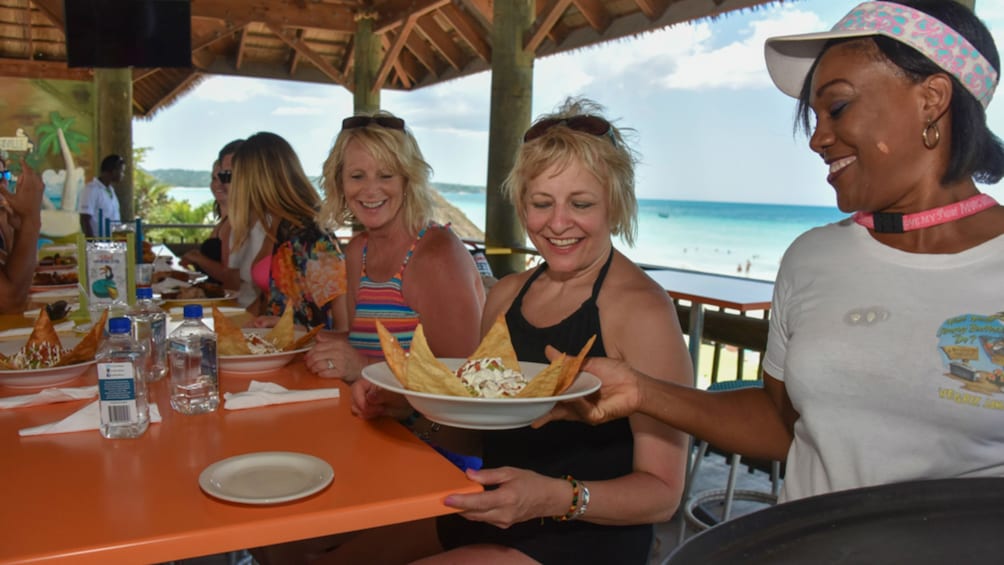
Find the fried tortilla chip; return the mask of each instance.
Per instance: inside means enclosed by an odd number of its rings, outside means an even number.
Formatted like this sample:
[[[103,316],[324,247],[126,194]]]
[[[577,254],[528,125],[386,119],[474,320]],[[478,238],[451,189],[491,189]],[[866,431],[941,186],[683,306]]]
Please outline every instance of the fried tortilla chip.
[[[436,358],[429,347],[424,335],[424,331],[420,323],[415,330],[406,362],[407,384],[408,389],[422,392],[454,396],[470,397],[474,396],[460,380],[455,373]]]
[[[276,325],[266,334],[265,339],[271,342],[280,350],[284,350],[294,342],[295,338],[293,314],[293,308],[288,304]]]
[[[509,369],[519,372],[520,368],[516,353],[513,348],[509,331],[503,314],[500,314],[475,351],[468,359],[475,359],[497,357],[501,359],[504,366]]]
[[[303,348],[312,340],[323,327],[322,325],[318,325],[296,340],[287,346],[283,351],[291,351]]]
[[[42,362],[42,366],[48,367],[54,364],[48,359],[57,352],[62,351],[62,345],[57,333],[46,310],[42,308],[36,320],[32,331],[24,347],[24,350],[38,350],[43,357]]]
[[[7,356],[0,352],[0,370],[9,370],[14,368],[10,361],[9,361]]]
[[[251,352],[242,329],[233,321],[225,316],[215,305],[212,309],[213,313],[214,330],[217,335],[217,351],[218,355],[230,356],[233,355],[251,355]]]
[[[108,316],[108,310],[106,309],[99,320],[93,324],[90,330],[84,338],[70,351],[62,356],[57,366],[64,366],[92,360],[95,356],[103,338]]]
[[[378,319],[375,324],[385,359],[392,372],[404,388],[410,388],[406,368],[406,357],[407,355],[396,338],[385,327]]]
[[[563,353],[546,368],[536,375],[516,397],[522,398],[555,396],[560,394],[573,383],[582,365],[596,338],[594,334],[587,342],[576,357],[570,358]]]

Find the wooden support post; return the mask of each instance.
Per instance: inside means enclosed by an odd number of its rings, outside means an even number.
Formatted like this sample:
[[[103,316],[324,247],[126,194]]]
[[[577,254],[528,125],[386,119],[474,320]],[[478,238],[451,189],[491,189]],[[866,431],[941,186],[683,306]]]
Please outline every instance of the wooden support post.
[[[354,70],[353,75],[354,113],[372,113],[380,110],[380,89],[373,89],[380,66],[380,42],[373,29],[377,13],[357,13],[356,32],[354,38]]]
[[[493,248],[509,248],[521,246],[526,242],[516,210],[502,194],[502,184],[511,169],[521,142],[521,136],[530,124],[532,107],[533,65],[534,53],[523,49],[525,39],[531,31],[535,3],[531,0],[512,0],[493,3],[492,58],[492,73],[486,215],[486,243],[488,258],[494,273],[499,277],[525,270],[526,258],[524,254],[492,254]]]
[[[94,75],[96,109],[95,113],[97,128],[97,153],[93,172],[88,170],[88,177],[97,176],[100,172],[100,161],[109,154],[119,154],[125,161],[126,167],[123,179],[114,185],[120,206],[121,222],[134,220],[133,148],[132,135],[132,68],[117,68],[103,69],[95,68]]]

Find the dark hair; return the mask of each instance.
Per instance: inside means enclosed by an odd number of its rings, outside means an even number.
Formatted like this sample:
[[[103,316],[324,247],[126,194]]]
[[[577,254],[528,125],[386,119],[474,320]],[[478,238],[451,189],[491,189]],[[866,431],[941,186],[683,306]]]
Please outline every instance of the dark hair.
[[[236,139],[223,146],[223,147],[218,154],[218,158],[221,162],[225,155],[233,154],[244,144],[245,140],[243,139]]]
[[[949,111],[952,118],[952,144],[949,163],[941,182],[947,184],[970,177],[981,183],[992,184],[1004,178],[1004,147],[999,139],[987,126],[985,110],[976,98],[957,79],[912,47],[885,36],[871,36],[873,41],[885,58],[903,70],[907,77],[917,83],[934,74],[948,74],[953,84],[953,95]],[[898,0],[898,3],[927,13],[959,32],[986,58],[1000,75],[1000,58],[993,37],[982,21],[968,8],[956,1],[932,0]],[[807,133],[811,132],[810,110],[811,78],[823,54],[833,45],[862,38],[835,39],[827,43],[809,70],[802,87],[796,111],[796,129],[800,128]]]
[[[110,172],[115,170],[119,166],[125,163],[124,159],[120,156],[116,154],[110,154],[102,160],[100,168],[100,172]]]

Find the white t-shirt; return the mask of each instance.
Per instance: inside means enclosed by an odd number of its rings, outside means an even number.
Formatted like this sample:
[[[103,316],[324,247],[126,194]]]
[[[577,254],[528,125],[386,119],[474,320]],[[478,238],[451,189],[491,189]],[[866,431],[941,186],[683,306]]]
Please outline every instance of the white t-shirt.
[[[99,214],[102,220],[111,220],[116,223],[121,220],[119,202],[113,188],[102,183],[97,177],[86,184],[79,196],[78,212],[82,214],[89,214],[92,233],[96,236],[101,233],[99,229]]]
[[[917,479],[1004,476],[1004,235],[958,254],[911,254],[877,243],[865,228],[847,220],[809,231],[798,238],[784,255],[775,288],[764,371],[785,382],[787,392],[800,416],[794,427],[794,440],[787,457],[786,477],[780,500],[790,500],[833,491]]]
[[[265,230],[260,223],[256,223],[249,233],[242,246],[236,250],[233,246],[233,238],[231,233],[230,252],[228,262],[229,268],[239,269],[241,281],[237,299],[238,304],[245,308],[254,302],[257,298],[257,291],[253,283],[251,272],[254,260],[264,241],[266,236]]]

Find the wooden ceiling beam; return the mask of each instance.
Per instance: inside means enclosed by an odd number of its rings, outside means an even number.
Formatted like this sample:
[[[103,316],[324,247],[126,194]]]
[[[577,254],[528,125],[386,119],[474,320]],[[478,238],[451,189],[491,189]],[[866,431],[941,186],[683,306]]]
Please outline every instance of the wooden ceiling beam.
[[[607,29],[612,22],[612,18],[605,8],[600,0],[572,0],[575,5],[592,28],[601,33]]]
[[[394,57],[389,57],[389,54],[393,51],[394,47],[389,37],[389,32],[379,36],[386,53],[384,60],[381,66],[381,70],[386,69],[386,74],[381,81],[379,75],[374,83],[373,92],[376,92],[386,84],[390,69],[393,69],[399,81],[404,88],[410,88],[411,80],[401,64],[399,59],[400,51],[400,47]]]
[[[233,9],[237,4],[231,0],[191,0],[191,13],[193,18],[211,18],[221,20],[245,20],[288,27],[318,29],[353,34],[355,29],[352,7],[346,6],[327,3],[309,2],[298,5],[290,2],[277,2],[273,0],[242,0],[238,9]]]
[[[530,53],[535,53],[539,46],[550,33],[567,9],[571,4],[572,0],[551,0],[550,4],[539,14],[531,33],[524,46],[524,50]]]
[[[142,116],[148,116],[167,101],[172,101],[180,95],[191,88],[194,82],[198,81],[201,77],[200,73],[196,72],[192,72],[186,77],[180,81],[164,95],[159,97],[154,104],[141,113]]]
[[[90,81],[93,77],[93,70],[88,68],[68,68],[65,62],[31,60],[25,59],[16,59],[2,58],[0,62],[0,76],[19,78],[74,80]]]
[[[425,16],[446,5],[450,4],[451,0],[424,0],[418,1],[413,0],[406,2],[399,2],[397,7],[384,6],[380,9],[382,13],[373,26],[374,34],[383,34],[402,26],[411,17],[419,18]]]
[[[559,18],[550,29],[547,33],[547,35],[555,45],[560,45],[563,40],[567,37],[570,32]],[[536,0],[536,20],[541,20],[545,12],[549,10],[554,0]]]
[[[428,76],[430,72],[417,60],[411,52],[407,50],[403,50],[399,58],[399,64],[405,74],[410,78],[406,88],[410,89],[413,88],[420,78]],[[435,76],[435,73],[431,73]]]
[[[57,27],[61,30],[65,30],[65,25],[63,7],[63,0],[32,0],[30,4],[33,4]]]
[[[670,4],[670,0],[635,0],[635,4],[638,6],[640,11],[650,20],[655,20],[661,17],[665,12]]]
[[[297,66],[301,56],[300,52],[294,48],[292,51],[291,59],[289,64],[290,70],[290,77],[296,74]],[[296,37],[296,41],[303,42],[303,31],[304,30],[300,29],[295,30]]]
[[[460,0],[461,5],[465,6],[471,12],[482,20],[482,25],[487,29],[491,29],[494,16],[491,0]]]
[[[406,46],[416,59],[434,75],[438,74],[437,58],[431,47],[416,33],[410,33],[406,42]]]
[[[344,76],[333,65],[328,62],[319,54],[308,46],[300,37],[292,38],[288,37],[282,27],[273,23],[266,22],[265,26],[290,47],[302,55],[312,63],[323,73],[334,82],[338,84],[345,84]]]
[[[434,49],[440,53],[450,66],[459,71],[464,63],[464,57],[463,53],[453,42],[452,38],[442,30],[431,15],[427,15],[419,18],[417,25],[418,30],[427,38]]]
[[[459,36],[467,42],[483,61],[490,62],[492,49],[490,45],[484,39],[486,33],[472,17],[452,4],[448,4],[439,11],[453,25]]]
[[[193,35],[192,40],[192,51],[194,53],[207,48],[214,43],[244,29],[250,23],[246,21],[235,21],[225,23],[223,28],[197,35]]]
[[[399,56],[414,28],[418,19],[419,15],[412,15],[406,19],[400,31],[391,43],[387,37],[391,32],[384,33],[381,37],[385,47],[385,52],[384,57],[373,84],[371,91],[375,93],[379,91],[383,86],[390,72],[392,66],[397,65]]]
[[[240,69],[243,63],[245,52],[247,31],[246,27],[240,31],[236,49],[234,61],[235,69]]]

